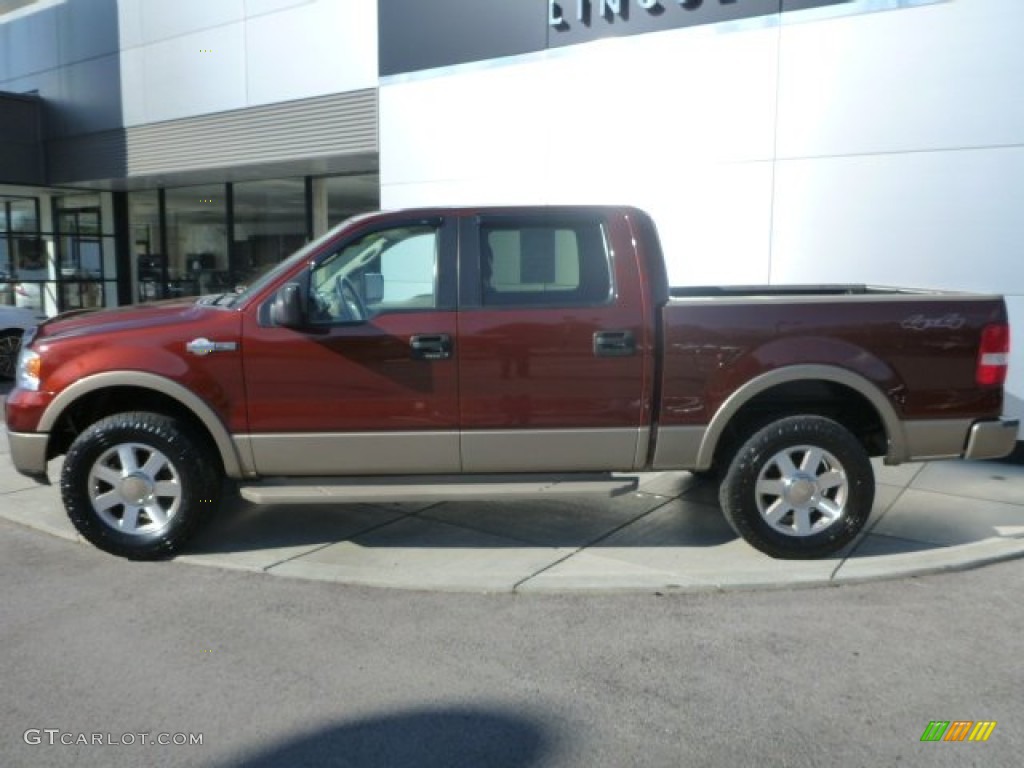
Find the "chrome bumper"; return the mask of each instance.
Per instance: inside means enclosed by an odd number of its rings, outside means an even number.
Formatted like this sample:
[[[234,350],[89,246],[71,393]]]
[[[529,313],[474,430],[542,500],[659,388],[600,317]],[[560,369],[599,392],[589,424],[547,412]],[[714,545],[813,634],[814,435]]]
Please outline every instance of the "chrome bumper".
[[[996,420],[977,422],[971,426],[968,436],[964,458],[969,459],[991,459],[1002,458],[1014,450],[1019,427],[1019,420],[1013,419],[1000,419]]]
[[[49,437],[49,433],[20,433],[8,431],[8,438],[12,463],[17,471],[40,482],[48,483],[46,454]]]

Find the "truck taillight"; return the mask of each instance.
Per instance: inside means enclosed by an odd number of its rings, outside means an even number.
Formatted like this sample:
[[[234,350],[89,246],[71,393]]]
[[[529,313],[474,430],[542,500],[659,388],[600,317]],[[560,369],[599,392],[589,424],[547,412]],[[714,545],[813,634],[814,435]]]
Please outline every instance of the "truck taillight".
[[[982,329],[976,374],[976,380],[979,385],[986,386],[996,386],[1003,385],[1006,378],[1008,365],[1010,334],[1008,325],[987,325]]]

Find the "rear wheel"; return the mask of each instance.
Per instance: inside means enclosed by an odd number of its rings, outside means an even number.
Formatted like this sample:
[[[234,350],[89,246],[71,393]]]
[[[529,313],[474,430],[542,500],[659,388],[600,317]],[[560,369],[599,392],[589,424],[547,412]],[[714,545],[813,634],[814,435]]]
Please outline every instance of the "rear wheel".
[[[837,422],[818,416],[792,416],[775,421],[753,434],[734,454],[720,488],[719,498],[723,512],[733,529],[755,548],[776,558],[805,559],[820,557],[835,553],[854,539],[868,519],[874,499],[874,478],[868,455],[857,439]]]
[[[133,559],[155,559],[173,554],[195,533],[203,519],[216,508],[219,499],[220,483],[215,460],[206,444],[177,420],[158,414],[138,412],[117,414],[100,420],[81,433],[68,450],[61,476],[61,494],[69,517],[81,535],[99,548],[111,553]]]

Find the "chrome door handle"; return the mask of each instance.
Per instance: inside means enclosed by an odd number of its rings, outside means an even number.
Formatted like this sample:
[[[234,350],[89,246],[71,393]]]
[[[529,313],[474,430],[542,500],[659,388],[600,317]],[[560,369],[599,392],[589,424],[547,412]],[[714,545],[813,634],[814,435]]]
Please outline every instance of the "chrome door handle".
[[[409,339],[413,359],[427,361],[449,359],[452,354],[452,342],[449,334],[426,334],[413,336]]]
[[[635,339],[632,331],[605,331],[594,333],[593,342],[594,355],[600,357],[618,357],[631,356],[636,353]]]

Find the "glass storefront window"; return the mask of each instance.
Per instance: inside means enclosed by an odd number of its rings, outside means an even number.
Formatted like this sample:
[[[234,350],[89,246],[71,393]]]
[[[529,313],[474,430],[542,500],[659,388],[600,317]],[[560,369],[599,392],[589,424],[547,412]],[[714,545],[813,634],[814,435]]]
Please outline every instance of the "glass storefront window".
[[[62,196],[56,199],[57,260],[59,272],[59,305],[61,309],[93,308],[105,305],[104,276],[104,250],[103,245],[101,203],[99,195],[92,194]]]
[[[47,262],[46,243],[40,232],[39,200],[31,197],[0,197],[0,304],[42,309],[44,294],[44,281],[51,278]]]
[[[301,247],[307,239],[305,183],[303,179],[277,179],[233,184],[234,240],[232,247],[232,288],[245,285]]]
[[[201,295],[231,290],[228,259],[226,195],[226,186],[218,184],[169,189],[165,192],[168,283],[166,294],[170,297],[186,295]]]
[[[328,228],[333,227],[355,214],[380,209],[379,178],[377,174],[356,175],[331,177],[324,179],[327,190]]]
[[[38,204],[34,198],[11,200],[8,205],[9,211],[9,231],[13,232],[34,233],[40,232]]]
[[[3,230],[0,230],[0,305],[12,305],[15,303],[13,285],[10,281],[13,274],[13,267],[11,260],[7,238],[3,235]]]
[[[136,282],[138,290],[137,295],[139,301],[147,301],[166,298],[167,264],[163,251],[159,209],[159,193],[155,190],[131,192],[128,197],[129,217],[131,237],[131,249],[133,260],[133,278]]]

